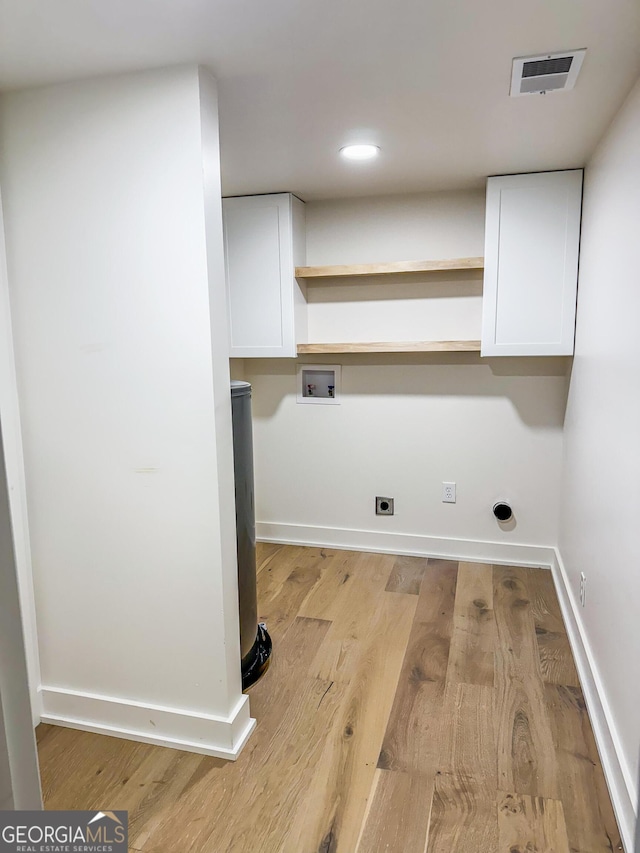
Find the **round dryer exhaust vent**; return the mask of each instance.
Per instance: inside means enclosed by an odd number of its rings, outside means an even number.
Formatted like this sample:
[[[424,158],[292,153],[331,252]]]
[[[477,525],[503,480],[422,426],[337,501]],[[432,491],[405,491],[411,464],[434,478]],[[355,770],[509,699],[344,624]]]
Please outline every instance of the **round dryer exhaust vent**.
[[[507,522],[512,518],[513,514],[511,507],[505,502],[497,502],[493,507],[493,513],[497,520],[501,522]]]

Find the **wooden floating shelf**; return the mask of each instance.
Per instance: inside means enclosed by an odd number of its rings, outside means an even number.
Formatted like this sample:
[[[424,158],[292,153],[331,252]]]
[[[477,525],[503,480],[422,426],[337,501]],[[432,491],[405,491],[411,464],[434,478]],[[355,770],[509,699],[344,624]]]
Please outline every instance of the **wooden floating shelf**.
[[[439,272],[452,271],[484,270],[484,257],[474,257],[447,260],[415,261],[374,264],[319,266],[312,266],[296,267],[295,274],[298,279],[330,278],[395,275],[406,273]]]
[[[383,353],[438,352],[480,352],[481,343],[478,339],[469,341],[430,341],[408,342],[378,342],[356,343],[318,343],[298,344],[297,349],[298,355],[307,354]]]

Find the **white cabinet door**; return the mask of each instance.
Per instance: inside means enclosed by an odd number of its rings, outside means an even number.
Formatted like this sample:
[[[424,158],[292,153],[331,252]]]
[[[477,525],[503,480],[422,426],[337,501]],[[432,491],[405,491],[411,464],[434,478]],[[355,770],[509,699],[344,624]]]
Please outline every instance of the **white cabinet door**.
[[[304,295],[295,278],[295,266],[304,264],[304,204],[289,193],[223,199],[223,211],[231,357],[296,357],[296,343],[305,341]]]
[[[482,356],[539,355],[573,355],[583,170],[572,170],[488,178],[487,186],[482,343]]]

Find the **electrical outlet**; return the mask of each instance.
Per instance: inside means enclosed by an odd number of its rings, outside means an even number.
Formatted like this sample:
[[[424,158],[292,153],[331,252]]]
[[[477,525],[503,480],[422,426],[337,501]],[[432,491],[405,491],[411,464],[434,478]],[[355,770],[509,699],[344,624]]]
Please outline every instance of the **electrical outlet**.
[[[442,502],[451,503],[456,503],[456,482],[442,482]]]
[[[382,497],[376,496],[375,501],[375,509],[376,515],[394,515],[394,498],[388,497]]]
[[[580,600],[582,607],[585,607],[586,601],[586,576],[582,571],[580,574]]]

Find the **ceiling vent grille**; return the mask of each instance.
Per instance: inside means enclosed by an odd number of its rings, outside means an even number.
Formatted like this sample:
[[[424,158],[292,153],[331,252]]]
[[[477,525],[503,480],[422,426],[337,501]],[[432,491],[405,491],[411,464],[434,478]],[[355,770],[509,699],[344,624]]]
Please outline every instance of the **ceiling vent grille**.
[[[510,95],[514,97],[531,94],[544,94],[552,92],[566,91],[574,87],[587,49],[583,49],[559,53],[525,57],[518,57],[513,59]]]

